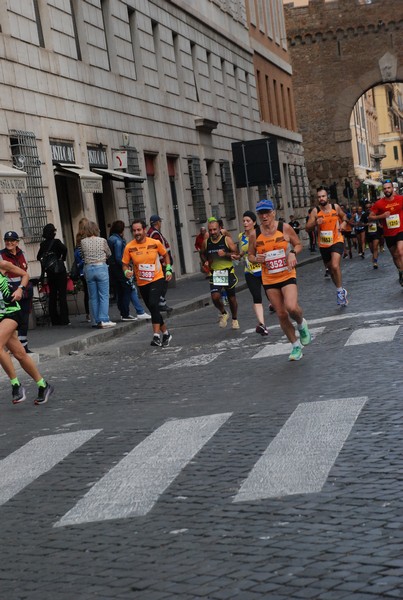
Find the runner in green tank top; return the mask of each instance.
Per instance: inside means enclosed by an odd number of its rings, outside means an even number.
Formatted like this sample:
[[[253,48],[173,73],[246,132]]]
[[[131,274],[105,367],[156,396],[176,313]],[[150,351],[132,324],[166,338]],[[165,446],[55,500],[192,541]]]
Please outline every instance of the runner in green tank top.
[[[217,220],[210,218],[208,224],[209,237],[203,243],[201,254],[205,265],[209,267],[210,271],[210,291],[213,303],[220,313],[219,325],[222,329],[226,327],[229,315],[226,311],[221,298],[221,291],[224,287],[227,293],[232,318],[232,329],[239,329],[239,324],[237,318],[237,313],[238,307],[235,289],[238,280],[234,272],[233,259],[239,259],[238,251],[230,236],[225,236],[221,234],[219,224]]]
[[[37,405],[46,403],[54,388],[48,384],[39,372],[34,362],[21,343],[17,336],[17,329],[20,322],[21,312],[19,302],[29,281],[29,276],[27,272],[7,261],[0,260],[0,364],[9,378],[12,386],[12,404],[18,404],[26,399],[25,389],[21,386],[9,353],[5,351],[5,345],[25,371],[37,384],[38,388],[37,397],[34,402]],[[21,284],[15,291],[11,291],[5,271],[21,277]]]

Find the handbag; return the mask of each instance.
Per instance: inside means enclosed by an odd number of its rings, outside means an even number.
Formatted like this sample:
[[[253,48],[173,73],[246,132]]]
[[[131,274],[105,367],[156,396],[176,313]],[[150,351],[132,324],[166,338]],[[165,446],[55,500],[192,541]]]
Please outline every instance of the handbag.
[[[69,293],[74,293],[75,291],[75,287],[73,279],[72,280],[71,276],[68,276],[67,279],[66,287],[66,291]]]
[[[73,282],[78,281],[80,278],[80,271],[76,261],[74,259],[74,261],[71,266],[70,271],[70,277]]]

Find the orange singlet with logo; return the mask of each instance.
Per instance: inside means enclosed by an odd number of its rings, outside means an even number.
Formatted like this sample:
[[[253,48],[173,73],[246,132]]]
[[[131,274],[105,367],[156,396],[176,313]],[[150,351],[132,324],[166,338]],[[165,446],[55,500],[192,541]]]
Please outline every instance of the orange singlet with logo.
[[[344,243],[344,239],[340,229],[340,219],[335,208],[331,204],[331,210],[327,213],[323,211],[318,207],[317,210],[317,217],[322,217],[324,220],[321,225],[317,225],[318,229],[318,243],[319,247],[326,248],[338,243]]]
[[[268,285],[280,283],[292,278],[296,278],[296,269],[289,270],[287,264],[287,250],[289,243],[285,240],[283,232],[279,228],[272,236],[261,233],[257,238],[256,243],[256,254],[265,254],[265,261],[262,265],[262,283]]]
[[[128,243],[125,247],[122,259],[123,264],[133,264],[137,285],[140,286],[156,281],[164,277],[164,274],[160,263],[159,256],[164,257],[167,253],[167,251],[160,241],[147,237],[144,242],[140,243],[135,240]]]

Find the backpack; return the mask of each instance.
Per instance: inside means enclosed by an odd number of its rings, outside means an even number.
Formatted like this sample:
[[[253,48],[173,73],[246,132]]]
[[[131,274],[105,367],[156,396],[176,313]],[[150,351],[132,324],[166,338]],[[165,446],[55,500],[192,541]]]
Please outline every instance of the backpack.
[[[40,257],[40,261],[42,270],[42,275],[56,274],[65,272],[65,268],[64,261],[58,257],[55,253],[50,250],[53,245],[54,241],[53,239],[47,251]]]

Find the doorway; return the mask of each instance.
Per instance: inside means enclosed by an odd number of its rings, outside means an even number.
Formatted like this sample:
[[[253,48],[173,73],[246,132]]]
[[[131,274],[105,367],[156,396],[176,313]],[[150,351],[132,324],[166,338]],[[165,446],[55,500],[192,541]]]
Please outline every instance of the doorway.
[[[185,274],[186,270],[182,236],[182,223],[181,223],[175,179],[176,181],[175,172],[175,167],[176,159],[168,157],[167,159],[168,165],[168,171],[170,186],[175,228],[177,243],[181,272],[181,274]]]

